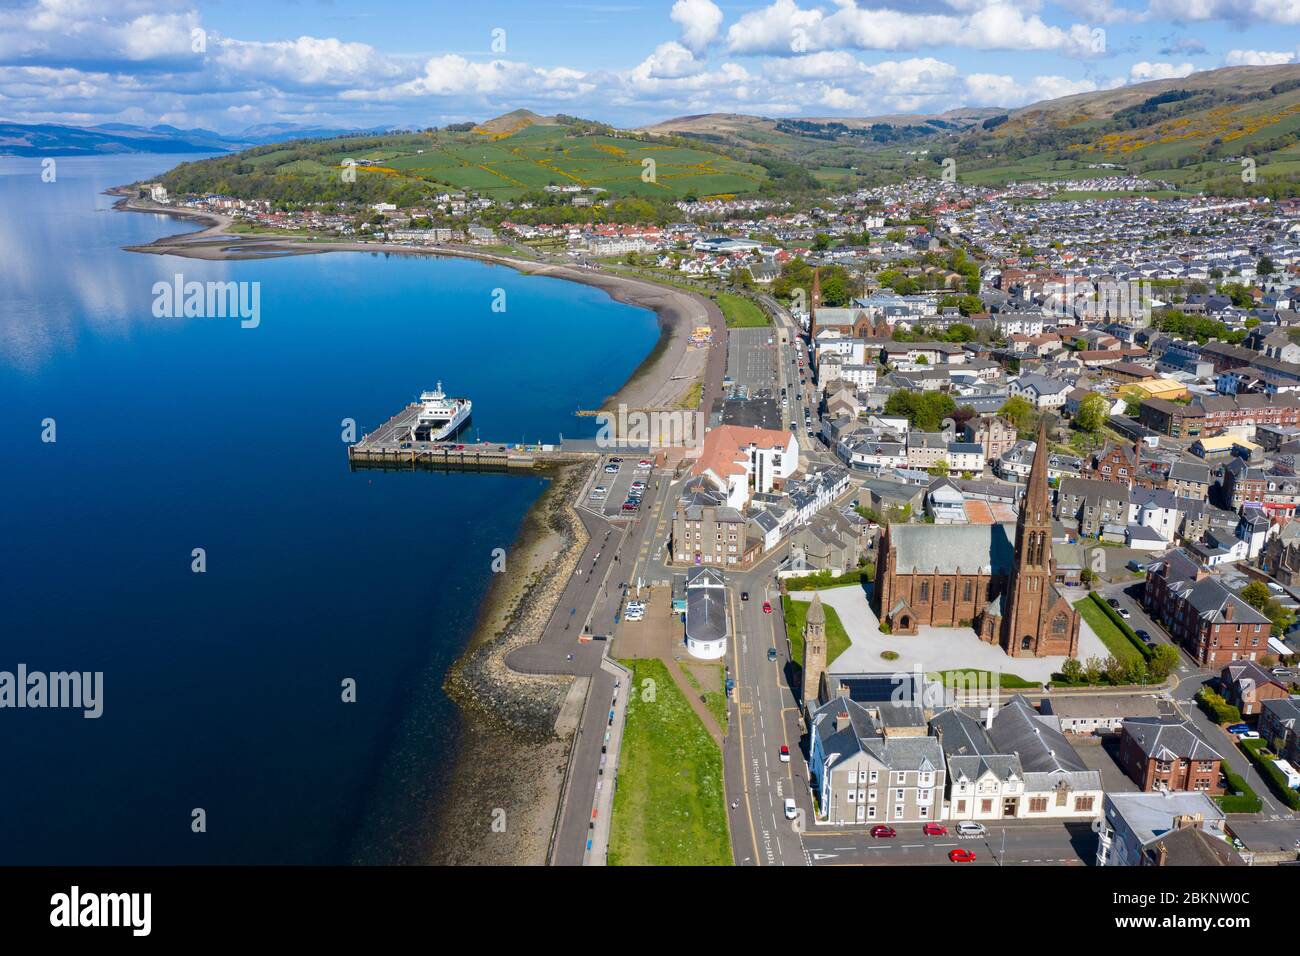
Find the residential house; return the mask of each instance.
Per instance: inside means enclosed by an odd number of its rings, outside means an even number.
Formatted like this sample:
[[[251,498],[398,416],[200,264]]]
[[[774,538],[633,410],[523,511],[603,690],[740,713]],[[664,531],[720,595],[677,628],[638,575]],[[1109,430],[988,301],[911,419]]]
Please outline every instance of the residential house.
[[[1268,618],[1235,595],[1214,576],[1184,547],[1169,552],[1149,568],[1143,590],[1144,609],[1163,623],[1175,639],[1201,666],[1219,668],[1237,660],[1257,660],[1266,653],[1271,624]]]
[[[1224,842],[1226,816],[1204,792],[1118,793],[1113,791],[1105,795],[1103,814],[1104,825],[1100,828],[1096,861],[1098,866],[1135,866],[1146,865],[1152,851],[1162,843],[1181,830],[1196,829],[1217,842]]]
[[[1156,716],[1125,719],[1122,724],[1118,763],[1128,776],[1136,782],[1143,791],[1192,791],[1215,795],[1222,793],[1221,772],[1222,756],[1199,735],[1189,721],[1173,717]]]
[[[1239,709],[1243,716],[1259,715],[1264,701],[1285,699],[1290,696],[1288,685],[1254,661],[1237,661],[1226,666],[1220,676],[1220,690],[1226,701]]]

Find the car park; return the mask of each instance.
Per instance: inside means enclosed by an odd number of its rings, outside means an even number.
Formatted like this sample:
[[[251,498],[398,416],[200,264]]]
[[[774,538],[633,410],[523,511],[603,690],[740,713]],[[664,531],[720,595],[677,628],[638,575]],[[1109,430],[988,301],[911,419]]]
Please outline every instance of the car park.
[[[1114,598],[1109,598],[1111,599],[1107,599],[1107,603],[1111,608],[1118,609],[1120,605],[1119,604],[1118,600]]]
[[[652,462],[648,459],[643,459],[638,462],[638,467],[642,469],[648,469],[652,466]]]

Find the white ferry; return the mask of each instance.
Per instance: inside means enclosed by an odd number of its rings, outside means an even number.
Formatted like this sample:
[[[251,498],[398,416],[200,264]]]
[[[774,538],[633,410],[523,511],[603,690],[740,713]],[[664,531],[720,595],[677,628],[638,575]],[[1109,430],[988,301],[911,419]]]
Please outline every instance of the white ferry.
[[[471,417],[472,402],[466,398],[448,398],[443,391],[440,380],[434,390],[422,392],[419,399],[421,407],[411,434],[412,440],[423,441],[440,441],[454,435]]]

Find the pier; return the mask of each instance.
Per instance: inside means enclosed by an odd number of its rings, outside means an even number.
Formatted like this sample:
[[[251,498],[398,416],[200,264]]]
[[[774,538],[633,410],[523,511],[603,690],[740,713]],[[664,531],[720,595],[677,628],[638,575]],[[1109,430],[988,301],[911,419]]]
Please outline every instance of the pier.
[[[353,470],[415,471],[419,470],[522,473],[545,467],[593,460],[599,453],[594,447],[580,448],[548,443],[460,442],[453,438],[437,442],[414,441],[409,437],[421,406],[413,402],[356,443],[348,447],[349,466]]]

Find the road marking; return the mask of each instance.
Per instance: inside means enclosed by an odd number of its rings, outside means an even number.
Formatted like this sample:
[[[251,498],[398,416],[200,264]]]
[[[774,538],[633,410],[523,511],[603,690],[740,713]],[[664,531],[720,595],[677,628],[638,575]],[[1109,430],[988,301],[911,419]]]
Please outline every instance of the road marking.
[[[837,858],[838,854],[814,853],[812,855],[813,861],[818,861],[826,859],[832,859]]]

